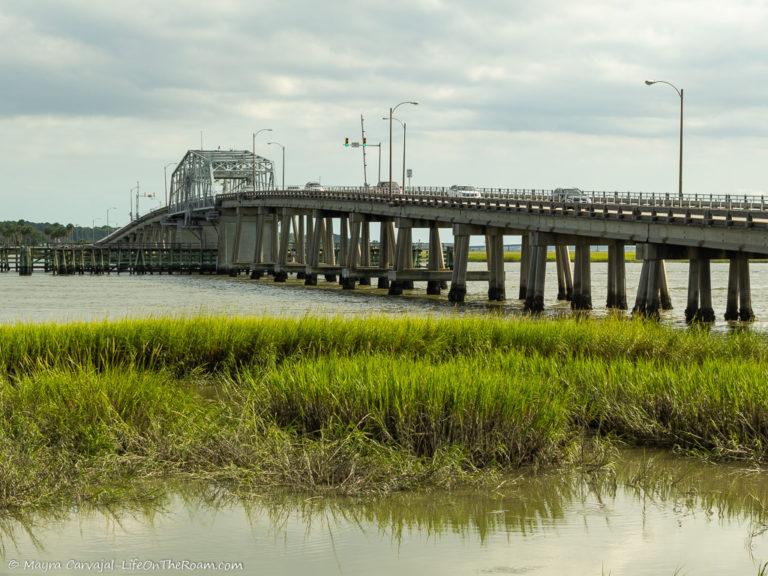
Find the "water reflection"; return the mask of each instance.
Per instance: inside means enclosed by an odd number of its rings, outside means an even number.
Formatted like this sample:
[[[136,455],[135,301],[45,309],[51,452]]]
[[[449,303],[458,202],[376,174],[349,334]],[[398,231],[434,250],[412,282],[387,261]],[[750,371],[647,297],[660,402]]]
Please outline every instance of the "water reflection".
[[[0,311],[0,322],[63,321],[170,315],[185,316],[200,314],[302,316],[308,314],[335,315],[405,314],[441,316],[460,314],[486,314],[511,315],[523,314],[523,303],[516,299],[520,267],[518,263],[506,263],[507,302],[487,302],[487,283],[469,282],[466,304],[457,307],[449,304],[445,295],[438,297],[426,296],[423,284],[399,297],[388,297],[385,290],[361,286],[353,291],[344,291],[336,284],[305,287],[302,282],[291,278],[286,284],[276,284],[267,278],[255,282],[244,277],[234,278],[215,276],[55,276],[43,274],[21,277],[10,273],[0,274],[0,291],[4,293],[5,305]],[[662,322],[684,327],[684,311],[687,295],[688,265],[683,262],[668,262],[667,267],[668,283],[675,310],[662,312]],[[758,321],[749,329],[768,330],[768,299],[764,296],[768,283],[768,263],[756,263],[751,266],[753,306]],[[723,319],[727,286],[728,264],[712,263],[713,302],[717,316],[716,330],[727,330],[729,325]],[[589,315],[599,317],[609,314],[605,307],[607,264],[594,262],[592,269],[593,310]],[[545,296],[547,318],[571,315],[568,303],[556,301],[556,270],[551,264],[548,268]],[[640,263],[627,263],[628,301],[632,305],[641,267]],[[483,270],[487,266],[483,263],[469,263],[469,270]]]
[[[615,574],[672,574],[679,565],[696,574],[736,573],[754,574],[768,554],[768,542],[762,533],[768,523],[768,479],[763,471],[729,465],[710,465],[661,453],[624,452],[614,464],[588,472],[571,469],[510,477],[492,487],[448,493],[407,493],[376,497],[345,498],[287,495],[238,496],[235,492],[202,484],[186,484],[120,508],[79,508],[74,510],[7,514],[0,519],[0,548],[5,559],[114,558],[183,558],[244,561],[247,573],[314,574],[386,574],[461,573],[600,574],[603,567]]]

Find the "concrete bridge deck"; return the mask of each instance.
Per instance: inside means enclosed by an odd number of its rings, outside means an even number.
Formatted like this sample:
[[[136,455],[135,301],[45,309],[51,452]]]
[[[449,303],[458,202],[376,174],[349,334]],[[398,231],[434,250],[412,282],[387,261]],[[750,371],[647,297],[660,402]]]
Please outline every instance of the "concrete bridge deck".
[[[426,282],[429,294],[439,294],[450,280],[449,300],[463,302],[468,281],[489,282],[488,297],[493,300],[506,299],[503,260],[503,236],[522,236],[522,259],[519,296],[531,311],[542,310],[547,251],[555,246],[559,298],[570,300],[574,309],[591,309],[590,245],[609,245],[607,306],[627,309],[624,255],[626,245],[633,245],[644,264],[633,311],[652,316],[670,305],[664,261],[671,258],[690,260],[689,294],[686,312],[689,320],[713,320],[709,263],[712,258],[729,258],[730,269],[726,318],[748,320],[752,319],[749,259],[768,256],[768,211],[763,197],[688,196],[680,200],[677,196],[604,192],[592,193],[587,203],[558,202],[550,190],[484,189],[479,198],[459,198],[442,188],[419,188],[390,195],[388,189],[341,187],[323,190],[243,190],[180,202],[148,214],[99,242],[102,247],[115,243],[172,245],[179,242],[196,243],[202,249],[217,249],[216,268],[221,273],[250,272],[254,278],[268,273],[280,282],[292,273],[314,285],[320,275],[349,289],[374,279],[394,295],[413,287],[413,282]],[[485,236],[488,270],[480,273],[466,271],[470,236]],[[426,269],[414,268],[412,232],[415,227],[429,230],[429,255]],[[439,231],[450,229],[454,238],[452,266],[446,266]],[[372,239],[370,223],[379,224],[379,239]],[[575,263],[571,267],[569,249],[575,247]]]

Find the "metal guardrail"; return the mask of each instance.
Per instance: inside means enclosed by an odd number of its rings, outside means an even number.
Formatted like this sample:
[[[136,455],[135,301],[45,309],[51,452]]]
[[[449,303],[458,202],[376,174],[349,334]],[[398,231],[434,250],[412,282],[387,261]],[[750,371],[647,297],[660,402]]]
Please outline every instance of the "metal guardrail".
[[[422,197],[432,198],[437,197],[447,200],[468,200],[501,199],[568,204],[611,204],[615,205],[684,208],[696,208],[756,210],[765,211],[768,207],[765,196],[737,195],[685,195],[682,199],[676,194],[662,193],[605,191],[582,191],[582,195],[589,198],[589,202],[558,201],[554,190],[545,189],[503,188],[476,188],[480,194],[479,198],[465,197],[458,195],[447,187],[411,187],[404,190],[394,191],[390,197],[388,189],[338,186],[340,187],[326,187],[322,190],[281,190],[255,191],[216,195],[217,199],[247,198],[268,196],[333,197],[338,193],[349,194],[357,194],[360,199],[386,201]]]
[[[223,201],[262,198],[337,200],[395,205],[415,205],[480,210],[525,210],[535,213],[597,217],[711,225],[723,225],[768,226],[768,209],[765,196],[733,195],[686,195],[681,199],[675,194],[600,191],[582,192],[587,201],[560,200],[553,190],[539,189],[479,188],[480,197],[463,197],[446,187],[410,187],[405,191],[399,190],[390,195],[388,188],[339,186],[326,187],[322,190],[290,189],[261,190],[220,194],[195,201],[190,204],[178,204],[155,210],[133,221],[131,226],[160,217],[210,210]],[[96,243],[103,244],[125,232],[123,227]]]

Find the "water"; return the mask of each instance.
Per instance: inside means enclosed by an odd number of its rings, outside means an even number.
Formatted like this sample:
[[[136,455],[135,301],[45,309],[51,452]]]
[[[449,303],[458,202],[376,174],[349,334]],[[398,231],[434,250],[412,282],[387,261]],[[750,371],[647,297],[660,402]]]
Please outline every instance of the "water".
[[[724,465],[712,466],[658,454],[654,466],[638,455],[623,459],[615,481],[566,473],[515,477],[497,490],[450,494],[408,494],[358,499],[307,498],[231,500],[184,487],[137,511],[77,509],[0,517],[0,574],[98,574],[98,563],[90,566],[69,562],[111,562],[101,566],[104,572],[278,574],[282,575],[371,574],[520,574],[543,575],[584,574],[643,575],[672,574],[682,566],[684,574],[755,574],[768,556],[768,538],[761,533],[767,522],[768,475]],[[198,314],[302,316],[308,314],[355,316],[374,314],[394,315],[519,314],[523,306],[516,298],[520,264],[507,263],[507,303],[487,303],[485,283],[470,283],[466,306],[454,307],[443,297],[426,297],[423,287],[403,297],[390,297],[372,287],[343,292],[336,284],[309,288],[294,279],[283,285],[267,280],[210,276],[68,276],[0,274],[0,322],[63,321]],[[675,310],[665,313],[662,321],[682,327],[688,275],[686,263],[669,262],[668,279]],[[765,331],[768,318],[768,264],[752,265],[753,306],[758,320],[754,326]],[[592,264],[594,316],[605,315],[606,264]],[[714,305],[720,319],[725,306],[728,265],[716,263],[712,267]],[[219,570],[163,570],[162,560],[235,562]],[[556,304],[556,270],[550,264],[547,279],[547,315],[570,314],[566,303]],[[631,304],[641,265],[627,263],[627,287]],[[470,264],[470,269],[485,269],[485,264]]]
[[[768,493],[767,475],[731,466],[707,465],[663,454],[625,453],[616,467],[616,475],[581,475],[575,472],[521,475],[497,490],[463,493],[404,494],[378,498],[271,498],[236,500],[194,489],[172,493],[137,512],[74,510],[52,519],[44,515],[0,521],[0,540],[4,548],[0,574],[41,573],[8,568],[13,563],[38,562],[38,567],[62,565],[50,574],[85,574],[67,561],[114,561],[115,573],[132,563],[161,560],[232,563],[222,573],[280,575],[357,575],[492,574],[561,575],[566,574],[671,575],[681,567],[685,575],[755,574],[768,556],[768,538],[761,533],[767,516],[760,503]]]
[[[253,281],[245,277],[231,278],[223,276],[55,276],[38,273],[28,277],[20,277],[12,273],[0,274],[0,291],[3,295],[3,306],[0,310],[0,322],[62,321],[169,315],[187,316],[197,314],[302,316],[308,314],[355,316],[372,314],[397,315],[410,314],[438,316],[471,313],[522,314],[522,303],[517,298],[520,266],[516,263],[506,263],[507,302],[487,303],[487,283],[469,282],[466,305],[458,307],[448,304],[445,291],[442,297],[426,297],[424,284],[417,283],[417,289],[399,297],[388,297],[385,290],[359,286],[355,291],[344,291],[336,284],[304,287],[303,282],[291,279],[285,284],[276,284],[269,278]],[[683,326],[687,294],[688,264],[683,262],[667,262],[668,282],[675,310],[663,313],[663,322]],[[754,329],[768,330],[768,263],[753,263],[751,267],[753,306],[757,318]],[[717,327],[723,329],[727,324],[721,319],[725,309],[728,269],[727,263],[712,263],[713,302],[718,318]],[[592,263],[592,273],[594,316],[604,316],[608,264]],[[547,271],[546,290],[546,315],[553,316],[570,313],[568,302],[556,302],[557,283],[554,264],[550,264]],[[640,263],[627,263],[628,305],[633,304],[641,267]],[[469,263],[470,270],[485,270],[485,263]]]

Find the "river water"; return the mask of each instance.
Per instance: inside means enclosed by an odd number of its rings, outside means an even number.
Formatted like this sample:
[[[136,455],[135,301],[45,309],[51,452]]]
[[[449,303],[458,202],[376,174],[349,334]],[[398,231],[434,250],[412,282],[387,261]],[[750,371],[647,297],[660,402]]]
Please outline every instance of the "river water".
[[[0,322],[61,321],[200,314],[301,316],[307,314],[322,314],[352,316],[373,314],[396,315],[450,315],[466,313],[522,314],[522,302],[517,300],[520,264],[506,263],[507,302],[487,303],[487,282],[469,282],[466,305],[456,307],[448,304],[446,292],[440,297],[427,297],[424,283],[417,283],[417,288],[397,297],[388,297],[385,290],[359,286],[355,291],[344,291],[336,284],[326,284],[320,279],[318,287],[304,287],[303,282],[291,279],[285,284],[275,284],[270,277],[255,282],[245,277],[231,278],[224,276],[129,276],[55,276],[39,273],[24,278],[11,273],[0,274],[0,292],[3,296]],[[668,281],[674,309],[663,313],[663,322],[683,326],[687,292],[688,264],[683,262],[667,262]],[[768,263],[752,263],[751,270],[753,307],[757,320],[752,327],[758,330],[768,330]],[[725,309],[728,268],[727,263],[712,263],[713,304],[718,318],[716,329],[725,329],[726,323],[721,319]],[[607,279],[607,263],[592,263],[593,316],[604,316]],[[545,303],[547,315],[570,314],[568,302],[556,302],[557,284],[554,264],[549,264],[547,272]],[[627,263],[627,294],[630,307],[633,303],[641,267],[640,263]],[[469,263],[470,270],[485,270],[485,263]]]
[[[615,483],[565,472],[558,474],[523,474],[496,491],[476,491],[463,494],[411,494],[362,499],[302,498],[219,501],[186,489],[170,493],[162,502],[137,512],[76,509],[13,517],[0,513],[0,574],[79,574],[101,572],[179,573],[308,574],[523,574],[540,575],[595,574],[632,575],[683,574],[756,574],[768,557],[768,538],[763,535],[768,507],[768,474],[724,465],[714,466],[659,454],[651,467],[646,458],[632,454],[617,469]],[[400,298],[372,288],[343,291],[336,285],[307,288],[294,279],[285,284],[219,276],[68,276],[0,274],[1,323],[84,320],[200,314],[301,316],[308,314],[355,316],[375,314],[394,315],[521,314],[523,305],[516,300],[519,264],[507,263],[507,303],[487,303],[485,283],[470,283],[467,304],[459,307],[449,305],[444,297],[427,297],[422,287]],[[682,327],[687,285],[687,264],[669,262],[668,277],[675,310],[664,313],[663,322]],[[768,263],[752,265],[753,304],[759,330],[768,329]],[[715,329],[723,329],[727,264],[712,265],[714,305],[719,319]],[[594,316],[605,315],[606,264],[592,264]],[[546,315],[570,314],[566,303],[556,304],[555,266],[548,267]],[[234,562],[214,569],[177,569],[180,564],[161,564],[162,560]],[[627,263],[628,299],[633,300],[641,265]],[[485,264],[470,264],[470,269],[484,269]]]
[[[40,573],[20,569],[25,566],[54,574],[80,574],[91,572],[75,562],[102,562],[107,572],[179,573],[162,569],[164,561],[213,562],[218,569],[191,572],[278,575],[464,575],[503,574],[550,575],[702,575],[755,574],[768,556],[768,539],[763,534],[767,512],[760,506],[768,492],[766,475],[733,466],[705,464],[664,455],[632,451],[622,454],[613,475],[605,473],[583,475],[575,471],[543,474],[521,474],[498,489],[455,494],[415,493],[367,499],[275,497],[231,501],[198,491],[173,492],[138,512],[79,510],[52,517],[44,514],[0,521],[0,537],[4,548],[0,574]]]

